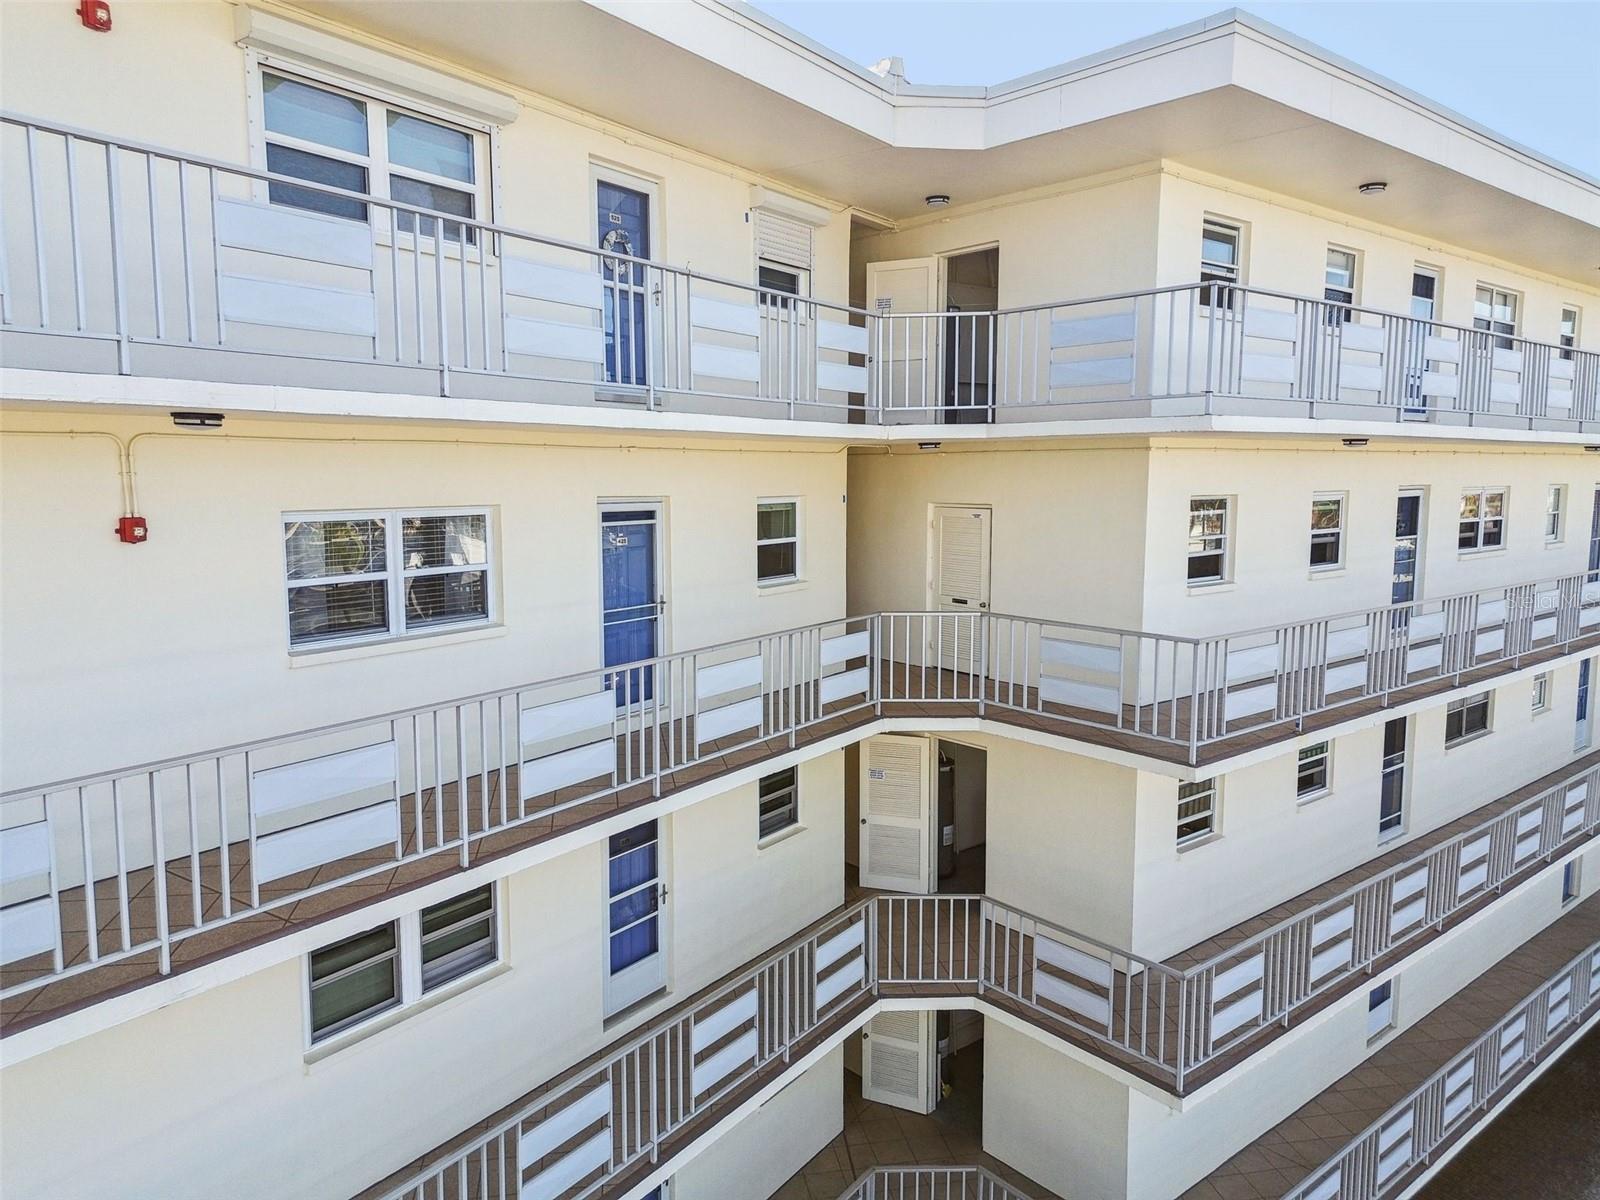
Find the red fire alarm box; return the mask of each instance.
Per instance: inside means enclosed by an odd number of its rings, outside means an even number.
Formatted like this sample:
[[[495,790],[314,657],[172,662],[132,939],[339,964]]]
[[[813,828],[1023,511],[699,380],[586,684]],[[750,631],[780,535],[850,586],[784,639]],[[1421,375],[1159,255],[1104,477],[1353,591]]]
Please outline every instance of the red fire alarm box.
[[[118,521],[116,528],[117,535],[122,542],[130,544],[140,544],[148,538],[148,531],[146,519],[140,516],[122,516]]]
[[[94,32],[108,32],[112,27],[112,19],[108,0],[81,0],[80,6],[76,11],[84,27]]]

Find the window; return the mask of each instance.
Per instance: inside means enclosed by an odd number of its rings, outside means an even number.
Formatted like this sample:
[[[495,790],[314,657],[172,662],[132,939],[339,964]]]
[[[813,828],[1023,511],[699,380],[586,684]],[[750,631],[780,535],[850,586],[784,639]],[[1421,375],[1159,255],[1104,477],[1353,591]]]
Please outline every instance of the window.
[[[758,839],[763,840],[785,830],[798,825],[797,782],[796,768],[791,768],[760,778],[758,785]]]
[[[799,572],[798,539],[798,504],[794,501],[758,502],[757,510],[756,571],[758,583],[770,583],[797,579]]]
[[[1191,498],[1189,514],[1189,533],[1187,557],[1187,579],[1190,584],[1223,581],[1228,565],[1229,505],[1228,498]]]
[[[1508,349],[1512,347],[1512,337],[1517,333],[1517,320],[1518,298],[1515,293],[1480,284],[1476,290],[1473,324],[1474,328],[1499,335],[1492,340],[1495,348]]]
[[[420,917],[421,990],[425,993],[496,960],[497,955],[494,892],[491,884],[422,910]]]
[[[494,885],[486,885],[309,954],[310,1041],[314,1044],[339,1035],[381,1014],[413,1003],[425,995],[500,959]]]
[[[1342,495],[1320,494],[1313,497],[1311,512],[1311,535],[1309,560],[1312,570],[1324,570],[1340,566],[1343,562],[1343,531],[1344,499]]]
[[[1562,879],[1562,905],[1568,904],[1578,899],[1581,893],[1581,876],[1582,860],[1574,859],[1564,864]]]
[[[1352,251],[1329,247],[1326,254],[1324,299],[1329,302],[1326,319],[1328,324],[1335,325],[1348,322],[1352,315],[1349,305],[1355,304],[1357,276],[1357,255]]]
[[[299,647],[406,634],[485,621],[489,618],[489,519],[486,511],[458,512],[389,512],[286,517],[283,522],[291,647]]]
[[[400,1004],[400,962],[396,923],[392,922],[310,954],[310,1010],[312,1042],[321,1041]]]
[[[1445,743],[1446,747],[1475,738],[1489,732],[1491,692],[1485,692],[1453,701],[1447,707],[1445,733]]]
[[[397,202],[470,220],[478,216],[480,135],[366,98],[265,70],[261,77],[266,163],[268,171],[331,187],[388,197]],[[270,202],[357,221],[367,221],[367,205],[362,201],[274,181],[267,187]],[[434,236],[435,220],[402,211],[395,216],[399,231],[416,233]],[[444,237],[459,242],[463,227],[446,225]],[[475,241],[475,230],[466,229],[468,242]]]
[[[1464,551],[1495,549],[1504,546],[1504,524],[1506,501],[1505,489],[1482,489],[1462,493],[1457,547]]]
[[[1367,1034],[1369,1040],[1376,1037],[1392,1028],[1395,1024],[1394,1001],[1394,981],[1390,979],[1369,990]]]
[[[1242,245],[1242,231],[1238,226],[1217,220],[1206,219],[1203,224],[1201,251],[1199,296],[1201,305],[1230,309],[1234,308],[1235,292],[1231,286],[1241,283]]]
[[[1559,357],[1564,360],[1573,359],[1578,337],[1580,321],[1580,310],[1575,307],[1562,307],[1558,335]]]
[[[1556,543],[1562,540],[1564,521],[1564,486],[1553,485],[1548,488],[1544,530],[1544,539],[1546,543]]]
[[[1298,753],[1296,791],[1297,799],[1303,800],[1321,795],[1330,789],[1331,743],[1324,741],[1300,749]]]
[[[1432,268],[1419,266],[1413,270],[1410,303],[1410,316],[1416,319],[1430,322],[1435,319],[1439,280],[1438,272]]]
[[[1181,847],[1208,837],[1216,831],[1216,824],[1218,789],[1217,781],[1213,779],[1201,782],[1180,784],[1178,790],[1177,831],[1177,845]]]
[[[784,309],[790,308],[794,302],[788,297],[796,297],[805,294],[800,271],[762,261],[758,265],[758,287],[763,290],[759,300],[765,306]]]
[[[1537,714],[1548,710],[1550,706],[1549,688],[1550,678],[1549,672],[1534,675],[1532,682],[1532,688],[1530,708],[1533,713]]]

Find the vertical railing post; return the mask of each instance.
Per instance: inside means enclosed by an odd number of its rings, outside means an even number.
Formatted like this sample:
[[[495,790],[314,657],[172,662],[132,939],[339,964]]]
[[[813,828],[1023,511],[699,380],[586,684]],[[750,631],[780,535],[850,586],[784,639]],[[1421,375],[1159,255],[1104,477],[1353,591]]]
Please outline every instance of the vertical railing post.
[[[156,926],[160,945],[159,972],[164,975],[171,973],[170,921],[168,907],[164,825],[157,771],[151,770],[148,775],[152,832],[152,864]],[[198,890],[199,880],[193,879],[190,886]],[[87,881],[85,886],[93,888],[93,881]]]

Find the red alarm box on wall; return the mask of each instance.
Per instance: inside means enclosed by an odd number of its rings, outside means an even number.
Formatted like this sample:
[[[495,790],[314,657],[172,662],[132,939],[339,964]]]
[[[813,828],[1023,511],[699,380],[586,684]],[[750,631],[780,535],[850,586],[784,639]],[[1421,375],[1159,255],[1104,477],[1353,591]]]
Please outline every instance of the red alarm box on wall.
[[[146,519],[140,516],[122,516],[118,521],[115,531],[122,542],[130,544],[139,544],[148,539],[148,529]]]
[[[94,32],[108,32],[112,27],[112,20],[109,3],[105,0],[83,0],[76,11],[84,27]]]

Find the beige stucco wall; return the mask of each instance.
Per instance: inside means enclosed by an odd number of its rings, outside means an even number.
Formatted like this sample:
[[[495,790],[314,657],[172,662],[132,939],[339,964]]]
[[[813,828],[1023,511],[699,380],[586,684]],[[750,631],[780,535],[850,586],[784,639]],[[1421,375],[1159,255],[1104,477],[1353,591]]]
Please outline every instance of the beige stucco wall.
[[[672,1200],[730,1200],[735,1197],[769,1197],[843,1129],[845,1046],[840,1045],[729,1130],[706,1150],[672,1175]]]
[[[1158,282],[1165,286],[1196,281],[1203,220],[1212,216],[1243,226],[1246,240],[1244,280],[1248,285],[1314,297],[1322,296],[1327,249],[1331,245],[1358,252],[1357,304],[1394,312],[1409,312],[1413,266],[1422,264],[1440,272],[1442,291],[1436,302],[1435,320],[1471,326],[1475,289],[1480,282],[1523,295],[1518,333],[1535,340],[1555,342],[1561,307],[1576,304],[1585,313],[1578,344],[1590,350],[1600,345],[1600,289],[1593,281],[1592,263],[1574,263],[1569,277],[1560,279],[1446,245],[1424,233],[1402,230],[1383,223],[1383,197],[1361,197],[1352,190],[1349,211],[1335,212],[1170,163],[1160,182]]]
[[[849,599],[852,612],[926,608],[931,601],[930,508],[942,504],[991,507],[991,612],[1049,617],[1137,628],[1141,585],[1139,555],[1145,521],[1145,454],[1135,447],[989,448],[979,452],[919,451],[911,448],[853,453],[850,458]]]
[[[1423,488],[1424,543],[1418,597],[1423,600],[1571,574],[1586,569],[1590,524],[1600,466],[1576,448],[1411,446],[1380,442],[1349,449],[1330,437],[1309,441],[1158,439],[1148,458],[1149,493],[1143,607],[1147,629],[1191,636],[1243,631],[1316,616],[1329,616],[1387,605],[1391,601],[1396,497],[1401,488]],[[1232,565],[1229,583],[1190,587],[1186,579],[1189,501],[1192,497],[1221,495],[1231,498]],[[1504,548],[1469,553],[1456,548],[1461,493],[1483,487],[1506,488],[1507,521]],[[1344,569],[1312,572],[1309,565],[1310,511],[1315,493],[1341,493],[1346,499]],[[1542,529],[1549,486],[1566,487],[1564,537],[1554,545],[1545,541]]]
[[[803,831],[762,850],[755,845],[755,788],[741,787],[679,812],[665,821],[669,994],[608,1026],[602,1024],[605,842],[595,842],[509,877],[502,885],[506,936],[502,970],[436,1004],[425,1003],[327,1055],[305,1055],[303,959],[285,962],[7,1068],[0,1080],[0,1157],[7,1200],[45,1200],[94,1195],[206,1200],[290,1195],[342,1200],[617,1038],[843,902],[843,878],[837,852],[842,808],[842,753],[806,762],[801,773]],[[806,1101],[811,1120],[829,1120],[827,1106]],[[375,1136],[351,1137],[353,1113]],[[835,1062],[831,1120],[837,1121],[840,1101]]]
[[[1132,870],[1133,937],[1131,950],[1162,959],[1505,795],[1572,760],[1577,665],[1569,665],[1552,672],[1549,707],[1536,715],[1531,710],[1532,680],[1525,677],[1494,690],[1490,734],[1447,749],[1444,745],[1445,705],[1435,705],[1412,717],[1404,833],[1381,841],[1378,827],[1383,728],[1378,722],[1332,740],[1331,791],[1301,803],[1295,793],[1297,749],[1317,739],[1308,737],[1287,744],[1276,757],[1223,775],[1217,838],[1180,850],[1176,846],[1177,781],[1139,773],[1137,831]]]
[[[19,787],[559,676],[600,664],[599,504],[604,499],[656,499],[665,503],[665,649],[689,649],[840,616],[844,612],[845,462],[832,448],[774,451],[767,445],[612,442],[577,435],[542,442],[513,432],[467,435],[399,425],[321,426],[232,419],[222,431],[179,431],[163,418],[13,416],[6,428],[48,431],[50,436],[0,434],[0,464],[7,482],[0,500],[0,608],[10,635],[0,672],[0,690],[30,702],[6,705],[4,785]],[[291,655],[287,642],[281,516],[287,512],[484,505],[493,511],[498,619],[492,627],[376,646]],[[798,497],[801,503],[804,582],[779,588],[755,586],[755,507],[759,497]],[[120,503],[116,443],[89,430],[132,441],[140,513],[149,520],[149,541],[130,547],[112,537]]]
[[[984,204],[964,207],[945,215],[910,220],[894,231],[858,238],[852,252],[858,278],[864,279],[866,263],[955,254],[995,246],[999,252],[999,305],[1006,308],[1148,288],[1155,285],[1159,179],[1152,169],[1141,169],[1109,177],[1073,181]]]

